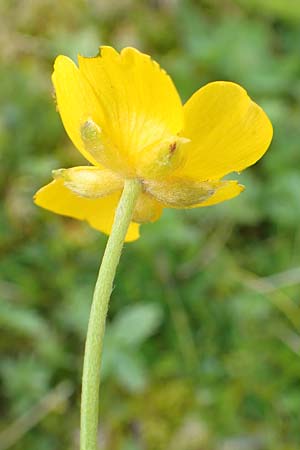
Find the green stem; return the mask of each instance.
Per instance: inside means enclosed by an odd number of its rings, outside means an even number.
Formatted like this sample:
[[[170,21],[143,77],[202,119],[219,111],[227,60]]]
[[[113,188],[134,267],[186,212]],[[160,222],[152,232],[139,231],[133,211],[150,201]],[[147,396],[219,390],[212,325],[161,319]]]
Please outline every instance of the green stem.
[[[114,221],[101,264],[94,292],[92,305],[88,327],[84,358],[82,387],[81,410],[81,441],[80,450],[97,450],[97,445],[99,405],[100,370],[104,333],[109,301],[117,266],[119,261],[123,245],[141,187],[140,181],[131,179],[133,180],[126,180],[123,192],[116,211]]]

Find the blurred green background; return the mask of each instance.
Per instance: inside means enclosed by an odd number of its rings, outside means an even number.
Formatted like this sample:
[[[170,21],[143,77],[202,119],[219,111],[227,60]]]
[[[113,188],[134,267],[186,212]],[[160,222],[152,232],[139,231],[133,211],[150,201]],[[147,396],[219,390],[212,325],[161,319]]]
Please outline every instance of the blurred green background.
[[[242,84],[271,117],[275,130],[273,145],[263,160],[239,176],[248,189],[239,198],[215,207],[185,211],[166,211],[158,223],[143,226],[141,240],[125,246],[112,297],[105,347],[99,440],[105,450],[297,450],[300,445],[300,170],[300,0],[160,0],[152,1],[130,0],[51,1],[47,0],[1,0],[0,59],[0,145],[1,151],[0,182],[3,201],[0,218],[1,282],[0,325],[1,329],[0,396],[0,450],[73,450],[78,448],[80,383],[84,341],[93,287],[106,238],[82,223],[55,215],[34,206],[31,195],[50,179],[52,169],[74,166],[83,161],[68,139],[53,103],[50,77],[55,56],[63,53],[76,59],[77,52],[89,56],[96,54],[99,45],[134,46],[152,55],[172,76],[184,101],[204,83],[215,80],[231,80]]]

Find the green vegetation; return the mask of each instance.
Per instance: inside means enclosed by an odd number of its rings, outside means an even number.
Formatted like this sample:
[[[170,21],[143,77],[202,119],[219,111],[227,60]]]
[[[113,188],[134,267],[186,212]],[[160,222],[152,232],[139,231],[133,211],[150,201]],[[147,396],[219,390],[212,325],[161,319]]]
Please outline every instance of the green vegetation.
[[[275,130],[273,145],[261,162],[239,176],[248,189],[239,198],[215,207],[185,211],[166,211],[159,223],[143,226],[141,240],[125,246],[111,301],[103,371],[100,441],[104,450],[298,450],[300,443],[300,309],[299,296],[300,274],[300,56],[300,3],[296,0],[176,0],[118,0],[62,1],[38,0],[34,2],[2,0],[0,7],[1,20],[0,89],[0,186],[3,199],[0,221],[1,280],[0,325],[1,330],[0,395],[1,415],[0,450],[74,450],[78,445],[80,382],[87,320],[96,276],[106,238],[82,223],[54,215],[33,205],[32,194],[50,179],[51,170],[80,164],[82,160],[65,133],[51,97],[52,64],[56,55],[96,54],[98,45],[134,46],[152,55],[172,76],[184,100],[207,81],[231,80],[242,84],[271,117]]]

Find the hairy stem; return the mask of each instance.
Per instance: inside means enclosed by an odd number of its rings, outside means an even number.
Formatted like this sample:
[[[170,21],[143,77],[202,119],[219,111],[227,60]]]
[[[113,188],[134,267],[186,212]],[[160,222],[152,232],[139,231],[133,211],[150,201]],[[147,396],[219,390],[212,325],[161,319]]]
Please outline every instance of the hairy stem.
[[[84,359],[82,385],[81,412],[81,421],[80,450],[97,450],[99,403],[100,371],[104,333],[109,301],[112,289],[117,266],[119,261],[123,245],[141,187],[139,181],[131,179],[132,180],[126,180],[123,192],[116,211],[114,221],[99,271],[98,278],[95,287],[86,340]]]

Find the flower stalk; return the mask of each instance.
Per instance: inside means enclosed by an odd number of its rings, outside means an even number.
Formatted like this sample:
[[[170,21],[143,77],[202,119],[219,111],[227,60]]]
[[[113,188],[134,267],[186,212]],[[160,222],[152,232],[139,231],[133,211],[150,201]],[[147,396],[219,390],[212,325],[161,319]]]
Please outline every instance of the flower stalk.
[[[112,292],[113,282],[120,257],[123,245],[138,197],[141,191],[141,185],[139,181],[134,179],[129,179],[125,181],[124,189],[117,207],[111,232],[107,244],[99,271],[98,278],[95,287],[88,328],[85,349],[83,369],[81,406],[81,419],[80,450],[97,450],[98,432],[99,402],[100,371],[106,319],[110,297]]]

